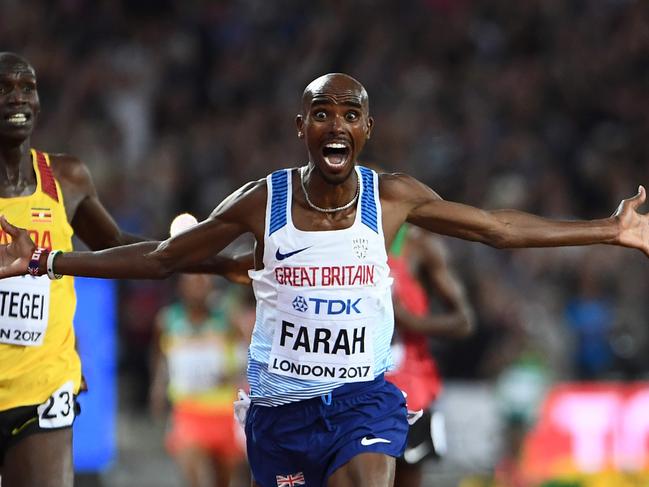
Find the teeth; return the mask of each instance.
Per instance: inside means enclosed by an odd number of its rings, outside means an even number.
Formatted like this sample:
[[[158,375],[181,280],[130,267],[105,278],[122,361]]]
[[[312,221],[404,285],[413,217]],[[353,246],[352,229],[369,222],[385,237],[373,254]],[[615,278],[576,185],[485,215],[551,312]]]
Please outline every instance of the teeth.
[[[8,123],[17,124],[25,124],[27,121],[27,117],[24,113],[19,113],[17,114],[12,115],[6,119],[10,122]]]
[[[328,148],[338,149],[342,149],[346,148],[346,145],[341,143],[329,143],[325,145]]]

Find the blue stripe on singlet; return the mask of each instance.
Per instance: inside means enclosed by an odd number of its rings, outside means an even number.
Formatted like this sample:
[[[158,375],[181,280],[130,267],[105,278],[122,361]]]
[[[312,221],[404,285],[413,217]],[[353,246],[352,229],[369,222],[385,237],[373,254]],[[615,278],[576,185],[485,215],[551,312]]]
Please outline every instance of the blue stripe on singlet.
[[[287,221],[287,214],[288,182],[289,172],[286,170],[280,170],[271,174],[271,205],[269,231],[269,235],[271,235],[276,231],[286,225]]]
[[[373,171],[363,166],[358,166],[362,177],[363,189],[360,202],[361,210],[361,222],[378,234],[378,224],[376,203],[374,195],[374,184]]]

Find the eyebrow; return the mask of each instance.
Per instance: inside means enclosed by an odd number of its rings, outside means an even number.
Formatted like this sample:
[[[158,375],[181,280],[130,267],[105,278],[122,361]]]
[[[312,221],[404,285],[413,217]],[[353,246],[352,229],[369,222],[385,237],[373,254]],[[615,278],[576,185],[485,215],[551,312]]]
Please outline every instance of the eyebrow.
[[[4,77],[8,77],[17,75],[23,78],[28,78],[34,81],[36,80],[36,74],[32,71],[28,71],[9,69],[3,69],[0,64],[0,76]]]
[[[331,103],[344,105],[351,106],[357,108],[362,108],[362,103],[355,97],[352,99],[344,99],[338,102],[335,98],[328,95],[320,95],[313,98],[311,102],[311,107],[315,107],[315,106],[331,104]]]

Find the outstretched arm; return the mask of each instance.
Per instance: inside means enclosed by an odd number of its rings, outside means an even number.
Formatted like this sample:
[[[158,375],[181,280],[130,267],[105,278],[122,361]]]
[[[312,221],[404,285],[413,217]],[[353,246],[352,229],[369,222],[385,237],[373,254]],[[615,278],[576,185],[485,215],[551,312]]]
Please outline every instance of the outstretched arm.
[[[470,206],[442,200],[433,190],[411,177],[402,174],[382,175],[382,196],[385,187],[385,198],[398,209],[407,221],[427,230],[463,239],[481,242],[497,248],[542,247],[605,244],[619,245],[639,249],[649,256],[649,217],[636,209],[646,200],[645,188],[640,186],[637,195],[622,201],[613,215],[607,218],[584,221],[565,221],[548,219],[516,210],[483,210]]]
[[[154,279],[163,278],[174,272],[194,266],[220,251],[241,234],[251,231],[256,237],[263,234],[265,200],[266,196],[265,182],[263,180],[247,184],[227,198],[218,206],[209,218],[185,232],[161,242],[144,242],[93,252],[71,252],[57,256],[55,263],[55,272],[59,274],[92,277],[115,278],[145,278]],[[27,232],[11,225],[2,216],[0,223],[5,231],[13,238],[9,245],[0,245],[0,277],[25,274],[33,250],[33,246]],[[40,261],[41,273],[45,272],[45,262]]]
[[[90,250],[99,250],[147,241],[152,239],[130,234],[123,231],[105,208],[100,200],[90,172],[85,164],[77,158],[66,154],[51,154],[50,159],[53,170],[64,194],[66,213],[76,235],[87,245]],[[249,283],[247,272],[251,259],[233,258],[228,256],[214,255],[194,267],[182,271],[220,274],[233,282],[245,284]]]

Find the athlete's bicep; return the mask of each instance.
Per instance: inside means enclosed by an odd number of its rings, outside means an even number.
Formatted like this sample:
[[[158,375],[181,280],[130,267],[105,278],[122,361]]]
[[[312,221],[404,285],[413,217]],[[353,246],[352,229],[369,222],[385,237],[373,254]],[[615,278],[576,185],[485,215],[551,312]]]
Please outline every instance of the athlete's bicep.
[[[481,242],[490,244],[498,234],[503,232],[503,225],[489,212],[468,205],[439,199],[427,201],[411,210],[407,218],[408,222],[426,230],[441,234],[473,241]]]
[[[241,234],[245,233],[246,229],[243,224],[225,221],[218,218],[210,218],[181,233],[162,242],[153,253],[152,257],[173,263],[172,268],[177,271],[189,266],[197,264],[220,251]]]
[[[57,179],[60,183],[64,198],[66,212],[69,221],[77,236],[92,250],[98,250],[138,242],[145,239],[123,233],[117,224],[100,201],[89,169],[84,163],[75,157],[63,154],[51,155],[52,166]]]
[[[77,236],[92,250],[99,250],[143,240],[134,238],[125,238],[126,234],[121,231],[118,225],[96,196],[90,196],[81,201],[78,206],[71,224]]]
[[[387,219],[396,228],[402,224],[404,220],[428,231],[465,239],[483,242],[489,242],[492,235],[502,230],[502,224],[489,212],[471,206],[444,200],[433,190],[425,184],[410,176],[403,174],[382,174],[381,198],[384,203],[389,205]]]
[[[256,233],[259,221],[263,221],[263,206],[259,208],[259,201],[266,196],[261,194],[261,186],[257,182],[247,184],[225,199],[212,213],[208,218],[187,230],[162,242],[153,256],[164,261],[173,262],[173,268],[179,270],[199,263],[205,259],[219,252],[242,234],[249,232]]]

